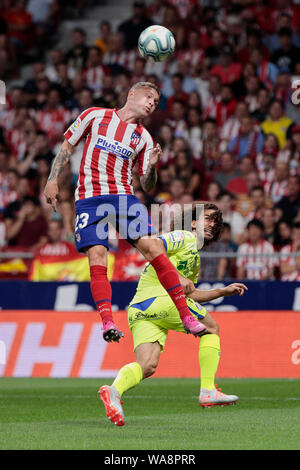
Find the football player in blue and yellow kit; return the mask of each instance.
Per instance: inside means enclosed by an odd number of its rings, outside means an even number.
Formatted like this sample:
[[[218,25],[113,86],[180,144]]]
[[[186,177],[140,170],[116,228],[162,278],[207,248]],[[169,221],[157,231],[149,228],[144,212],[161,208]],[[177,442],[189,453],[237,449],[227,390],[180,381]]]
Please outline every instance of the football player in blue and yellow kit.
[[[154,374],[159,361],[160,355],[164,348],[169,329],[185,333],[176,307],[165,290],[160,283],[152,266],[148,262],[140,278],[136,293],[129,306],[128,313],[129,326],[133,337],[136,362],[125,365],[119,372],[111,387],[106,385],[99,389],[100,397],[105,405],[106,413],[110,420],[121,427],[125,423],[123,411],[120,400],[123,393],[139,384],[144,379]],[[219,297],[235,295],[243,295],[247,287],[240,283],[234,283],[224,288],[208,290],[191,289],[187,297],[187,302],[191,313],[201,322],[203,326],[199,348],[199,361],[201,372],[201,386],[199,400],[200,405],[204,407],[237,403],[238,397],[234,395],[227,395],[215,388],[214,380],[220,358],[220,343],[218,325],[207,311],[199,302],[207,302]],[[197,208],[202,203],[198,202],[188,206],[180,216],[187,221],[187,211],[191,211],[191,225],[190,230],[178,230],[160,235],[161,243],[170,260],[180,275],[181,282],[187,293],[189,282],[193,285],[197,282],[200,268],[199,243],[199,228],[202,223],[202,235],[205,246],[218,239],[222,228],[222,215],[218,207],[210,203],[203,203],[204,210],[197,221]]]

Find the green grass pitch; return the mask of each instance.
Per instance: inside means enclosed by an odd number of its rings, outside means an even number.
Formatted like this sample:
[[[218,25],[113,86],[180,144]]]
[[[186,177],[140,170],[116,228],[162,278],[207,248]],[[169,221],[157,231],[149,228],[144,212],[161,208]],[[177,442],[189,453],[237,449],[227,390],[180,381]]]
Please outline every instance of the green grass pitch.
[[[91,449],[114,450],[134,449],[155,450],[230,450],[271,450],[278,449],[295,450],[300,448],[300,380],[224,379],[216,381],[225,393],[233,393],[241,396],[237,406],[218,407],[203,410],[198,404],[199,381],[195,379],[148,379],[124,396],[125,426],[117,427],[106,418],[103,405],[97,395],[98,387],[105,383],[111,384],[112,380],[84,379],[44,379],[0,378],[0,449]]]

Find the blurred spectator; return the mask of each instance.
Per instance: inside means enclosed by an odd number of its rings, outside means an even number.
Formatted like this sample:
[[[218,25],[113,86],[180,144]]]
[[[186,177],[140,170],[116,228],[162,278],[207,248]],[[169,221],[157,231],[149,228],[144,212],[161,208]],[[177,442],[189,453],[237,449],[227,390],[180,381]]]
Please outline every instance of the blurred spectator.
[[[47,221],[42,213],[39,199],[27,196],[23,201],[20,209],[18,212],[16,219],[7,224],[7,237],[9,245],[14,245],[28,247],[34,250],[38,248],[46,242],[47,238]]]
[[[103,20],[100,24],[99,26],[100,34],[99,38],[95,40],[94,45],[102,50],[103,57],[110,51],[111,47],[111,33],[112,33],[111,29],[111,25],[109,21]]]
[[[255,48],[252,52],[250,56],[250,61],[256,66],[257,74],[260,82],[266,89],[271,90],[274,86],[276,82],[278,73],[278,68],[274,64],[274,63],[264,59],[262,51],[260,48]]]
[[[203,117],[204,119],[211,118],[215,119],[216,117],[216,108],[218,103],[221,99],[221,89],[222,83],[220,77],[216,75],[210,75],[209,81],[208,92],[208,98],[204,101],[203,102],[204,113]]]
[[[162,25],[171,31],[176,39],[176,45],[178,49],[182,48],[184,43],[185,37],[185,30],[184,26],[177,9],[168,2],[165,7]]]
[[[56,49],[51,50],[50,56],[51,58],[51,62],[47,65],[45,69],[44,74],[49,80],[51,82],[57,82],[59,78],[58,70],[59,66],[65,62],[65,56],[62,50],[58,48]]]
[[[209,118],[204,121],[203,126],[203,131],[201,145],[199,148],[200,152],[199,158],[197,155],[194,155],[193,164],[195,167],[199,169],[203,167],[207,175],[212,175],[217,168],[219,164],[220,160],[220,139],[217,132],[217,124],[215,120],[211,118]]]
[[[206,48],[205,53],[205,57],[209,58],[210,62],[212,66],[217,64],[218,63],[220,58],[220,54],[222,50],[225,45],[225,37],[224,33],[220,28],[216,27],[214,27],[212,31],[211,40],[211,45]]]
[[[273,52],[278,49],[280,49],[281,45],[278,32],[283,28],[292,28],[292,18],[293,12],[286,9],[282,10],[278,10],[274,10],[278,17],[276,24],[276,32],[270,35],[266,36],[265,41],[264,41],[268,49]],[[298,34],[294,30],[292,33],[292,44],[297,47],[300,47],[300,39]]]
[[[158,191],[155,197],[155,201],[159,203],[162,203],[166,201],[171,197],[169,189],[170,188],[171,176],[168,167],[163,167],[159,170],[158,175],[158,180],[157,185]]]
[[[210,202],[216,204],[218,196],[219,196],[222,191],[222,187],[221,186],[218,182],[214,181],[210,182],[207,188],[207,195],[206,199]]]
[[[50,165],[54,157],[54,153],[52,151],[50,146],[50,142],[46,132],[42,131],[38,131],[35,136],[35,138],[27,153],[24,155],[24,159],[18,162],[17,168],[20,175],[28,175],[32,179],[36,176],[35,169],[36,171],[37,161],[41,158],[45,159],[48,163],[48,167]]]
[[[283,246],[289,245],[291,241],[292,231],[292,222],[287,219],[282,218],[277,222],[275,230],[275,235],[274,244],[275,248],[280,250]]]
[[[300,222],[298,222],[293,224],[291,235],[291,243],[285,246],[280,250],[281,254],[285,255],[280,260],[280,266],[281,280],[286,281],[300,281],[300,257],[293,256],[296,252],[300,252]]]
[[[287,132],[292,123],[292,120],[284,115],[284,111],[283,106],[281,101],[277,100],[273,100],[270,105],[269,112],[269,116],[266,120],[262,122],[261,127],[262,130],[266,135],[270,133],[275,134],[278,139],[280,148],[284,148],[286,141]]]
[[[201,111],[199,107],[190,107],[188,108],[186,120],[187,124],[187,130],[185,134],[185,138],[189,143],[191,150],[192,156],[197,159],[201,158],[200,157],[202,147],[201,143],[202,135],[202,126]],[[193,95],[191,93],[190,97]],[[192,92],[195,93],[197,92]]]
[[[239,176],[236,177],[230,180],[226,186],[226,190],[234,194],[248,194],[249,190],[247,183],[247,175],[254,170],[254,164],[252,158],[246,155],[239,163],[237,167],[239,171]]]
[[[86,43],[86,33],[84,29],[80,28],[75,28],[72,33],[72,46],[67,53],[66,58],[68,66],[72,68],[76,72],[80,72],[86,65],[87,60],[88,56],[88,51],[89,49]]]
[[[49,91],[46,106],[41,110],[37,111],[36,118],[39,123],[40,128],[45,131],[52,146],[61,140],[63,133],[66,129],[69,122],[71,118],[71,114],[69,110],[65,107],[61,105],[61,101],[60,93],[58,89],[53,86]]]
[[[218,206],[222,212],[224,221],[230,224],[231,228],[231,234],[233,243],[239,244],[243,241],[244,235],[243,235],[246,223],[244,218],[241,215],[241,214],[233,209],[234,205],[234,198],[232,194],[224,190],[217,198],[217,202]]]
[[[183,179],[175,177],[171,180],[169,189],[170,197],[165,203],[163,203],[161,207],[162,211],[162,226],[161,228],[163,232],[170,230],[170,222],[174,216],[174,212],[180,208],[181,202],[183,196],[187,190],[186,183]]]
[[[295,104],[291,103],[288,104],[286,110],[286,116],[293,121],[293,123],[299,126],[300,124],[300,101],[299,104]],[[300,73],[297,74],[300,75]]]
[[[73,255],[77,254],[77,250],[73,244],[63,239],[63,232],[64,228],[62,220],[50,220],[48,227],[47,236],[47,242],[40,247],[36,252],[36,256],[54,256],[58,257],[63,256]]]
[[[287,68],[291,74],[292,72],[293,74],[296,63],[299,59],[300,49],[292,44],[292,36],[293,34],[291,29],[287,27],[283,27],[278,31],[278,35],[280,44],[280,47],[274,51],[271,60],[279,69]]]
[[[141,81],[145,81],[147,80],[147,76],[145,70],[146,60],[141,57],[137,57],[135,58],[131,77],[131,85],[137,82]]]
[[[270,207],[265,209],[263,215],[262,219],[261,219],[264,224],[264,239],[271,243],[274,247],[276,232],[276,220],[275,209]]]
[[[291,132],[291,139],[289,143],[284,150],[280,151],[278,155],[278,160],[288,162],[290,169],[290,174],[295,175],[299,174],[300,156],[300,125],[293,125]]]
[[[0,176],[3,182],[0,187],[0,211],[3,211],[8,205],[16,200],[18,195],[17,190],[19,182],[19,176],[18,172],[14,169],[9,169],[6,172],[5,164],[3,161],[3,157],[6,157],[6,153],[2,152],[0,155],[0,170],[1,168],[1,157],[2,159],[2,170]]]
[[[276,161],[274,169],[274,179],[271,181],[266,183],[264,187],[266,193],[274,203],[279,202],[281,198],[287,194],[287,189],[289,174],[289,167],[287,162]]]
[[[230,85],[223,85],[221,88],[220,99],[216,105],[216,120],[219,127],[223,126],[227,119],[231,117],[234,114],[237,103],[234,97],[232,89]]]
[[[190,66],[197,67],[200,65],[204,57],[204,50],[200,47],[200,43],[199,32],[196,30],[192,29],[188,31],[187,40],[187,47],[178,51],[177,58],[178,60],[187,62]]]
[[[62,218],[63,227],[63,231],[62,236],[63,236],[63,240],[68,241],[72,243],[74,243],[75,214],[75,205],[73,199],[72,202],[69,200],[63,200],[65,201],[60,201],[58,206],[59,212]]]
[[[15,200],[7,205],[4,212],[4,218],[7,223],[11,224],[16,218],[25,198],[31,195],[31,189],[29,179],[25,177],[20,177],[16,188],[17,196]]]
[[[255,126],[253,120],[250,116],[246,116],[241,119],[241,123],[239,132],[237,136],[230,140],[228,146],[228,150],[237,156],[238,160],[242,158],[247,155],[255,158],[256,154],[260,152],[263,147],[264,139],[263,134],[258,131]]]
[[[103,63],[107,65],[113,75],[118,75],[118,76],[127,70],[133,71],[135,66],[135,60],[137,57],[136,51],[132,50],[128,51],[125,47],[124,37],[122,33],[113,33],[110,37],[110,45],[109,49],[106,53],[103,58]],[[143,75],[144,73],[144,63],[143,58],[139,57],[143,64]],[[130,85],[131,77],[130,78],[128,85]]]
[[[201,257],[200,278],[204,280],[220,280],[229,279],[231,276],[231,262],[230,258],[215,257]],[[225,222],[223,226],[222,233],[219,240],[215,242],[201,250],[201,254],[203,252],[212,253],[210,252],[221,253],[232,253],[233,250],[230,244],[230,225]]]
[[[198,171],[193,168],[191,163],[192,161],[190,153],[185,151],[181,151],[176,154],[176,157],[173,164],[169,169],[170,174],[174,177],[179,178],[185,181],[186,188],[186,192],[192,195],[194,199],[198,199],[200,195],[200,189],[201,185],[200,180],[200,175]]]
[[[105,74],[109,74],[110,72],[109,68],[102,63],[102,50],[92,45],[89,50],[87,59],[86,66],[83,70],[83,74],[86,84],[86,86],[90,88],[93,92],[96,98],[100,96],[102,89],[102,84],[103,78]]]
[[[266,197],[263,188],[260,186],[255,186],[251,189],[250,194],[250,196],[253,207],[253,210],[247,215],[246,220],[248,222],[254,219],[258,219],[263,221],[264,215],[267,208],[266,201]]]
[[[267,47],[261,44],[262,35],[259,29],[255,28],[252,28],[247,31],[247,44],[240,49],[237,54],[238,61],[243,65],[244,65],[250,61],[251,54],[253,50],[261,50],[264,60],[268,60],[270,53]]]
[[[179,137],[184,136],[187,129],[187,125],[185,119],[186,111],[186,107],[184,103],[180,100],[174,100],[172,104],[170,115],[170,117],[166,119],[165,123],[172,127],[172,129],[175,137]]]
[[[219,76],[223,84],[232,84],[240,79],[241,73],[242,68],[240,63],[234,61],[232,48],[228,45],[225,45],[220,52],[220,56],[219,63],[212,67],[211,74]]]
[[[257,98],[256,109],[251,113],[251,117],[253,118],[260,123],[266,120],[269,110],[271,98],[270,92],[265,88],[260,88],[257,94]]]
[[[226,151],[229,141],[238,136],[240,129],[241,123],[241,119],[249,115],[248,105],[244,102],[238,102],[236,105],[234,114],[227,119],[222,126],[220,131],[221,143],[220,147],[222,151]]]
[[[151,20],[146,16],[146,12],[145,5],[144,1],[135,1],[133,4],[133,16],[119,25],[118,29],[124,36],[126,49],[130,50],[135,48],[138,42],[138,38],[142,31],[152,24],[153,24]]]
[[[289,177],[286,189],[286,196],[283,196],[276,205],[276,210],[277,218],[285,217],[289,220],[293,220],[300,215],[300,182],[299,175],[293,175]]]
[[[254,219],[247,224],[248,240],[247,242],[241,244],[238,249],[238,255],[242,255],[237,258],[237,279],[241,280],[245,279],[252,280],[261,280],[272,279],[275,265],[276,264],[273,256],[274,252],[273,246],[263,238],[264,228],[263,222],[257,219]],[[260,256],[262,255],[271,255],[269,256]]]
[[[26,0],[17,0],[10,3],[8,7],[3,10],[1,15],[7,25],[7,38],[8,36],[10,54],[12,73],[15,78],[18,77],[18,66],[20,63],[24,63],[24,57],[33,44],[31,31],[33,25],[32,16],[26,9]]]
[[[227,189],[226,188],[230,181],[240,176],[240,172],[237,167],[236,163],[236,159],[231,152],[224,152],[220,158],[220,170],[215,173],[214,181],[218,182],[223,189]]]
[[[183,89],[183,77],[181,74],[177,73],[172,75],[172,86],[174,94],[168,98],[167,103],[167,109],[170,113],[170,111],[175,100],[179,100],[183,102],[187,102],[188,96],[188,95]]]

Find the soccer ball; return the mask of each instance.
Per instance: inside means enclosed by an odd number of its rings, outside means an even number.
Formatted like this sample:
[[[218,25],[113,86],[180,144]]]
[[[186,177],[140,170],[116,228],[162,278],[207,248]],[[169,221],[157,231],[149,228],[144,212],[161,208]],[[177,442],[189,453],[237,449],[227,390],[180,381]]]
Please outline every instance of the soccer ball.
[[[146,59],[153,62],[160,62],[165,60],[174,52],[175,48],[175,39],[172,33],[166,28],[162,26],[158,25],[152,25],[144,30],[140,35],[138,41],[138,48],[141,55]]]

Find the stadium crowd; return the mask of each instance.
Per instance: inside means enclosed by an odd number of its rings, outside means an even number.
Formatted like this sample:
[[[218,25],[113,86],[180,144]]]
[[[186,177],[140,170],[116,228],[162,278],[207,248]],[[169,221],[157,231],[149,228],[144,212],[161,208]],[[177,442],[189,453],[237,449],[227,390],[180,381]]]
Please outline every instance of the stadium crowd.
[[[236,260],[228,258],[202,258],[202,279],[265,279],[300,280],[300,259],[290,255],[300,249],[300,98],[291,85],[300,75],[300,3],[292,0],[214,0],[155,0],[146,4],[136,0],[128,10],[128,19],[114,28],[108,18],[100,18],[98,37],[92,42],[87,42],[87,32],[76,25],[72,33],[72,46],[68,51],[57,47],[61,23],[72,10],[74,18],[83,16],[90,3],[83,0],[75,2],[22,0],[2,0],[0,10],[0,77],[7,85],[6,105],[0,108],[0,246],[3,250],[22,248],[36,252],[48,245],[55,246],[58,253],[72,248],[74,216],[73,194],[78,174],[82,149],[80,143],[61,180],[59,211],[54,214],[42,195],[52,161],[63,139],[63,133],[83,109],[94,106],[119,108],[124,104],[130,86],[138,81],[150,81],[158,85],[161,91],[161,100],[157,111],[143,123],[163,149],[156,188],[149,195],[142,192],[137,174],[133,181],[136,196],[149,207],[155,203],[162,204],[166,218],[173,204],[182,204],[201,199],[215,202],[222,210],[225,223],[221,238],[206,251],[242,254]],[[176,51],[167,61],[159,63],[146,62],[138,53],[137,40],[142,30],[152,24],[161,24],[170,29],[176,38]],[[22,65],[33,68],[30,79],[22,80]],[[276,252],[282,252],[282,258],[271,256]]]

